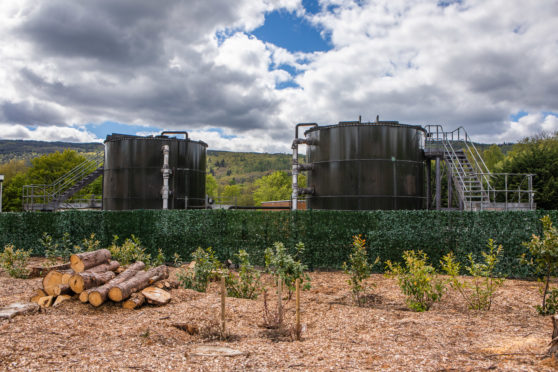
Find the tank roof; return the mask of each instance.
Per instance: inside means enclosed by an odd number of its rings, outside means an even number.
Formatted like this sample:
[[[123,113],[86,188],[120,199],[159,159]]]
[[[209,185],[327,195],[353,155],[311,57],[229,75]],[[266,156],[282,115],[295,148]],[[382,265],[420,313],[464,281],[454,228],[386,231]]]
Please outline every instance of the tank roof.
[[[183,139],[174,137],[170,137],[165,135],[149,136],[141,136],[126,134],[112,133],[114,134],[107,135],[106,139],[105,139],[104,143],[109,142],[119,141],[128,139],[141,140],[147,140],[180,141],[185,141],[189,142],[198,143],[205,147],[208,147],[208,144],[202,141],[197,141],[189,139]]]
[[[423,127],[419,125],[403,124],[396,121],[381,121],[371,122],[349,121],[340,121],[338,124],[314,127],[309,129],[305,131],[305,134],[311,132],[324,129],[329,129],[350,126],[370,126],[368,125],[375,126],[373,125],[381,126],[400,127],[411,128],[423,131],[424,132],[426,131]]]

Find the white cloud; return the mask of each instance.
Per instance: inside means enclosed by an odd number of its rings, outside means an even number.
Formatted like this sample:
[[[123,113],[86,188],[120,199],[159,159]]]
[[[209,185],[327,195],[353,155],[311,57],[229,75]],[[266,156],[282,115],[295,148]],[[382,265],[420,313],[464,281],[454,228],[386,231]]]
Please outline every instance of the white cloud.
[[[463,125],[475,139],[510,141],[544,130],[556,130],[556,116],[543,114],[558,111],[558,3],[553,0],[534,1],[466,0],[442,7],[432,0],[319,0],[323,11],[315,15],[305,13],[300,0],[176,1],[165,2],[100,0],[93,2],[25,0],[0,4],[0,61],[0,121],[2,132],[42,139],[55,138],[54,132],[67,128],[69,137],[90,141],[90,135],[70,126],[74,123],[98,123],[109,121],[190,130],[215,149],[247,151],[289,151],[295,122],[330,124],[343,120],[373,120],[378,113],[381,119],[417,124],[442,124],[449,130]],[[306,18],[330,37],[333,48],[329,52],[295,53],[247,35],[264,22],[266,12],[276,9],[291,11]],[[291,66],[299,74],[293,79],[299,87],[277,90],[276,84],[292,79],[280,66]],[[516,122],[510,121],[510,116],[522,110],[529,114]],[[235,137],[224,135],[206,128],[220,128]],[[22,125],[41,126],[32,132]]]
[[[99,142],[102,141],[93,134],[83,130],[72,127],[44,126],[33,128],[21,125],[10,125],[0,124],[0,139],[20,139],[33,140],[52,141],[75,142]]]

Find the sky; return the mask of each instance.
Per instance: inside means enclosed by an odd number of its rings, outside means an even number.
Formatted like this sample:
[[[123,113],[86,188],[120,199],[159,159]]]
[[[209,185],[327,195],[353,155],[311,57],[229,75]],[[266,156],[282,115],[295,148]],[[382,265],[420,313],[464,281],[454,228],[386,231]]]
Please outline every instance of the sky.
[[[353,120],[374,121],[378,114],[380,119],[420,125],[439,124],[449,131],[463,125],[474,140],[487,143],[513,142],[536,133],[558,131],[558,0],[167,0],[162,2],[149,0],[21,0],[0,2],[0,138],[79,142],[102,141],[110,132],[146,135],[157,134],[164,130],[187,130],[191,139],[202,140],[215,150],[270,152],[289,152],[296,122],[314,122],[324,125]]]

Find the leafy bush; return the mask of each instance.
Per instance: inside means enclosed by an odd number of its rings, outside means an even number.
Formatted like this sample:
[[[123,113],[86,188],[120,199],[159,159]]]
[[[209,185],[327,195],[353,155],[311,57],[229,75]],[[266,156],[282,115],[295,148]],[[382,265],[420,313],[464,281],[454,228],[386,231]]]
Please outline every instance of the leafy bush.
[[[296,253],[294,257],[288,253],[283,243],[279,242],[275,242],[272,248],[267,248],[265,251],[265,263],[266,271],[274,278],[274,282],[277,283],[281,280],[288,290],[289,299],[295,289],[295,283],[297,278],[300,279],[301,287],[304,291],[310,289],[310,276],[304,271],[307,270],[307,266],[301,263],[299,258],[301,257],[304,251],[304,244],[300,242],[295,246],[296,250]]]
[[[181,270],[176,274],[181,285],[185,288],[193,289],[200,292],[206,292],[210,280],[218,276],[222,266],[215,256],[215,253],[211,247],[209,247],[205,250],[200,247],[192,254],[193,261],[195,262],[193,268],[188,270]]]
[[[229,271],[226,277],[227,295],[233,297],[251,299],[256,299],[263,286],[260,281],[261,276],[259,271],[253,267],[249,260],[249,254],[244,250],[240,250],[235,256],[239,262],[239,271],[237,275],[231,271]]]
[[[452,287],[458,290],[467,303],[469,308],[475,310],[490,310],[494,294],[499,287],[503,285],[504,278],[495,278],[495,268],[503,252],[502,244],[495,248],[493,239],[489,239],[488,244],[488,252],[482,252],[484,263],[476,263],[472,253],[468,255],[469,266],[465,266],[466,271],[473,277],[473,282],[470,283],[464,280],[459,280],[460,264],[456,261],[453,253],[450,253],[443,257],[441,264],[443,269],[451,278],[450,282]]]
[[[549,289],[549,283],[551,275],[558,269],[558,229],[554,227],[551,219],[549,215],[545,215],[541,220],[543,227],[543,237],[533,234],[530,242],[524,242],[523,245],[528,248],[532,258],[527,261],[525,253],[522,257],[522,262],[534,267],[536,272],[544,281],[542,305],[537,307],[540,314],[547,314],[549,310],[546,302]]]
[[[538,305],[535,307],[540,315],[553,315],[557,313],[558,311],[558,289],[556,288],[552,288],[554,289],[550,290],[546,299],[545,305],[544,309],[542,306]],[[541,291],[542,293],[542,288]]]
[[[72,244],[69,233],[65,231],[60,242],[55,242],[53,238],[48,234],[44,232],[41,239],[39,239],[40,244],[42,245],[47,259],[47,263],[50,267],[56,264],[58,259],[60,259],[64,262],[67,262],[72,254],[79,252],[82,250],[80,246]]]
[[[404,251],[403,256],[405,267],[403,267],[398,263],[393,264],[390,260],[386,261],[387,277],[396,277],[399,285],[402,291],[407,297],[406,302],[410,309],[417,311],[427,311],[435,301],[440,300],[445,289],[445,283],[439,279],[435,270],[432,266],[427,263],[428,257],[423,251]]]
[[[17,249],[11,244],[9,244],[4,247],[4,250],[2,254],[0,254],[0,264],[7,272],[11,276],[17,278],[26,278],[28,275],[27,265],[31,252],[21,249]]]
[[[153,259],[150,254],[146,252],[140,241],[133,233],[130,238],[126,239],[122,245],[118,246],[118,241],[119,237],[117,235],[113,236],[113,242],[108,248],[111,253],[112,259],[117,260],[122,266],[128,265],[137,261],[143,261],[147,267],[154,267],[163,264],[165,260],[163,253],[161,249],[158,250],[158,255]]]
[[[100,249],[100,241],[95,238],[95,233],[90,233],[92,234],[88,238],[84,238],[83,241],[81,248],[81,251],[85,251],[87,252],[94,251]]]
[[[363,283],[364,280],[370,277],[373,267],[380,262],[378,256],[373,264],[369,264],[366,248],[365,246],[366,242],[360,235],[353,237],[353,249],[349,256],[349,265],[345,261],[343,264],[343,269],[346,275],[347,273],[351,277],[347,280],[351,288],[354,299],[357,305],[360,306],[364,305],[365,301],[364,295],[368,288]]]

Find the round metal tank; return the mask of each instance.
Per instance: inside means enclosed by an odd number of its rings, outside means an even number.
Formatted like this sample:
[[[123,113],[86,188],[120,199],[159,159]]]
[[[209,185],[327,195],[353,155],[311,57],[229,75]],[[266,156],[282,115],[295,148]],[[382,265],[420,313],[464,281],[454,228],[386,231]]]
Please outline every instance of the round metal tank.
[[[108,135],[105,141],[105,151],[103,187],[103,210],[162,209],[163,205],[162,195],[163,181],[163,175],[162,171],[164,159],[163,146],[169,145],[169,166],[171,173],[168,182],[170,191],[168,201],[168,209],[199,208],[205,206],[206,147],[207,143],[189,140],[186,132],[167,132],[186,134],[184,139],[165,136],[145,137],[116,134]]]
[[[308,209],[365,210],[425,209],[426,199],[424,188],[425,167],[424,148],[424,131],[422,127],[383,121],[373,123],[341,122],[337,125],[316,127],[306,131],[305,135],[308,142],[307,151],[307,162],[314,166],[308,173],[308,186],[314,189],[314,194],[307,196]]]

